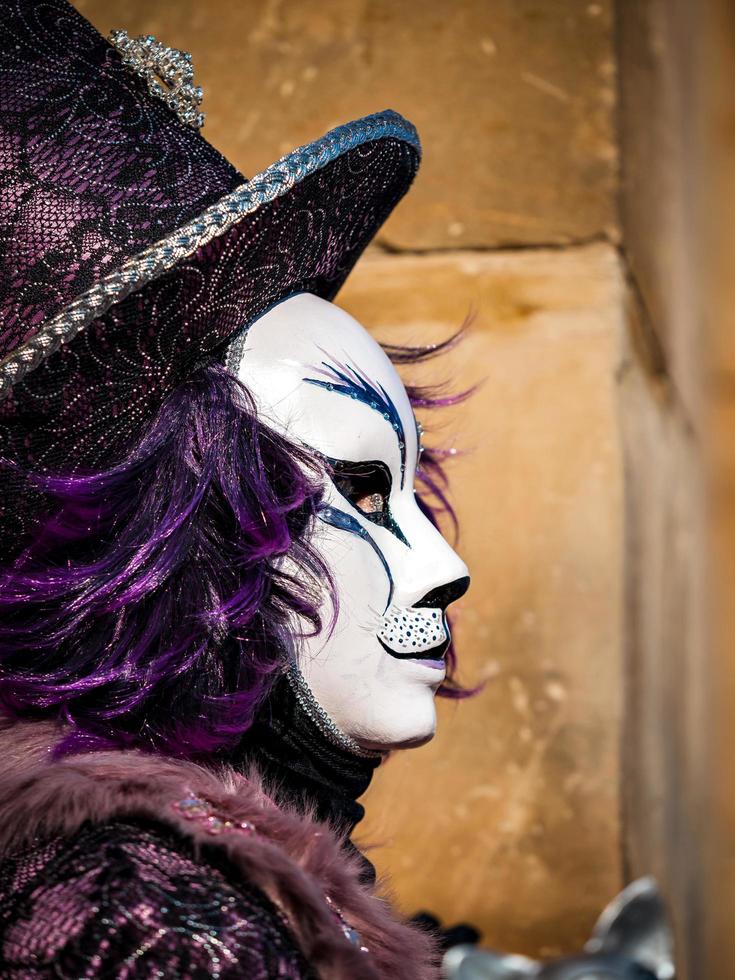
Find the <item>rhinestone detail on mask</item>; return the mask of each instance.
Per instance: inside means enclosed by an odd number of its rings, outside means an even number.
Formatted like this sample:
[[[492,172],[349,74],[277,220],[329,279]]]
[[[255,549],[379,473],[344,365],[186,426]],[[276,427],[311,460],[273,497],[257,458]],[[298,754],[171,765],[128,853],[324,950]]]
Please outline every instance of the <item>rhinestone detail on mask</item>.
[[[292,662],[287,671],[287,679],[301,708],[331,743],[352,754],[365,758],[382,758],[384,753],[363,748],[352,738],[341,731],[317,701],[297,665]]]
[[[202,89],[193,84],[193,73],[192,58],[190,53],[165,46],[152,35],[142,35],[131,38],[125,30],[112,30],[109,36],[110,42],[121,55],[123,63],[145,81],[150,94],[162,100],[175,114],[181,122],[198,130],[203,126],[205,115],[198,110],[203,94]]]

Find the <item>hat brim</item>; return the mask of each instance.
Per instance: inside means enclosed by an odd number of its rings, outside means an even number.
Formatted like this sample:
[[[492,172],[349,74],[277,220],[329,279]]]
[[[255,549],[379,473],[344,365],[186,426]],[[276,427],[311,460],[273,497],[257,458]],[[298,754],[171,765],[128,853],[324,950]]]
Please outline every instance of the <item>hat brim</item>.
[[[308,291],[331,300],[364,249],[409,187],[419,163],[419,143],[413,126],[396,113],[386,112],[339,127],[320,140],[296,150],[225,197],[180,230],[131,259],[66,307],[0,365],[9,397],[0,404],[0,415],[10,424],[13,417],[34,418],[30,453],[26,428],[24,457],[31,465],[54,469],[61,463],[74,468],[96,466],[111,458],[191,367],[276,302],[293,292]]]

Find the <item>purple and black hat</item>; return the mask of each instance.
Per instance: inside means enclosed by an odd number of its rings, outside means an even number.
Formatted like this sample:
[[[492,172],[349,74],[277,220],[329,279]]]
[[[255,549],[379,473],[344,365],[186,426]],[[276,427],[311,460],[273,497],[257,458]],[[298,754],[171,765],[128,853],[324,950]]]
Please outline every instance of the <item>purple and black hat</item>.
[[[300,290],[333,299],[357,259],[413,181],[421,156],[415,127],[390,110],[346,124],[286,156],[248,181],[199,135],[198,91],[191,85],[189,58],[148,38],[132,39],[118,31],[110,44],[65,0],[4,0],[0,8],[0,456],[31,470],[87,470],[111,463],[155,413],[163,398],[199,364],[276,302]],[[25,537],[37,520],[42,500],[30,490],[17,467],[0,469],[0,533],[6,546]]]

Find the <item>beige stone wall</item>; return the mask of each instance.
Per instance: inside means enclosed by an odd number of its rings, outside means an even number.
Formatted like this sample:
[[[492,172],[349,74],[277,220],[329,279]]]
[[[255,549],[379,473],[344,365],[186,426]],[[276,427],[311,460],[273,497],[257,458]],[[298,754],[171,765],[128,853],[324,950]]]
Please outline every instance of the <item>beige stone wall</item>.
[[[478,317],[465,343],[441,365],[457,387],[483,382],[470,404],[442,419],[436,438],[460,444],[468,453],[453,466],[454,494],[463,530],[461,544],[475,581],[456,618],[463,678],[485,689],[462,705],[442,704],[439,735],[433,745],[392,759],[367,796],[368,817],[360,837],[382,843],[372,854],[380,869],[390,874],[399,903],[408,912],[424,907],[449,919],[471,918],[497,946],[546,955],[580,946],[599,910],[621,883],[619,800],[622,490],[616,386],[620,368],[625,293],[614,243],[617,154],[613,130],[615,77],[611,0],[463,0],[449,5],[438,0],[209,0],[77,0],[77,5],[104,33],[119,25],[192,51],[208,114],[205,135],[245,173],[254,174],[287,150],[350,118],[390,106],[417,122],[424,144],[425,160],[415,186],[359,266],[339,300],[383,339],[419,341],[451,332],[474,306]]]
[[[569,249],[402,257],[373,254],[363,260],[340,297],[380,337],[409,343],[444,335],[472,305],[479,311],[470,333],[458,350],[432,366],[431,376],[482,385],[464,408],[442,411],[426,440],[467,450],[451,467],[452,488],[461,523],[460,549],[472,572],[473,586],[458,612],[456,632],[464,680],[485,683],[484,690],[471,701],[441,705],[439,733],[430,746],[392,758],[366,796],[367,819],[359,838],[384,844],[373,855],[379,869],[392,875],[405,911],[427,908],[451,921],[466,919],[482,926],[488,943],[550,955],[582,944],[595,917],[620,885],[618,728],[621,627],[621,463],[617,431],[616,372],[620,354],[623,287],[616,250],[603,244]]]
[[[735,109],[732,96],[735,86],[735,11],[727,0],[711,2],[701,58],[706,67],[701,96],[706,105],[707,182],[703,182],[702,212],[705,218],[704,251],[706,259],[702,273],[703,312],[707,325],[707,451],[712,489],[709,516],[712,556],[710,613],[711,658],[709,668],[710,720],[706,726],[712,745],[704,770],[708,823],[704,853],[704,942],[709,953],[704,965],[714,980],[725,980],[735,959],[735,934],[732,928],[732,910],[735,906],[735,785],[729,776],[735,751],[735,607],[735,405],[735,223]]]
[[[191,51],[206,92],[207,137],[245,173],[252,176],[289,150],[342,122],[388,107],[401,111],[418,126],[425,148],[424,166],[412,194],[412,206],[398,212],[383,231],[382,241],[401,249],[451,248],[516,243],[534,244],[596,238],[614,225],[614,184],[616,158],[611,112],[614,95],[610,0],[463,0],[449,4],[433,0],[212,0],[77,0],[76,6],[104,32],[123,25],[132,33],[151,32],[170,44]]]
[[[730,771],[735,744],[732,591],[735,580],[733,434],[733,286],[735,191],[733,180],[733,85],[735,81],[735,22],[731,4],[714,0],[692,5],[684,0],[621,0],[619,39],[623,241],[636,301],[632,312],[635,342],[626,361],[622,407],[625,464],[627,545],[625,820],[626,856],[631,873],[655,872],[670,904],[678,938],[678,975],[691,980],[725,980],[733,975],[732,909],[735,898],[735,802]]]

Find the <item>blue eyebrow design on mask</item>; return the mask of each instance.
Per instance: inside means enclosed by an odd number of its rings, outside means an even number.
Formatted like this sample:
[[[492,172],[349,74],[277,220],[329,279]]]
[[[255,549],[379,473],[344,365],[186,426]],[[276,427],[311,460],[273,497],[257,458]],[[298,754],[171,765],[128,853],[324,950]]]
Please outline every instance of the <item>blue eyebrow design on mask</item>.
[[[380,383],[374,384],[353,365],[331,364],[327,361],[322,361],[322,368],[315,368],[315,370],[325,375],[325,379],[303,378],[303,382],[347,396],[366,405],[382,415],[391,425],[397,436],[400,455],[401,489],[404,485],[406,464],[406,438],[400,415],[393,401]]]
[[[319,510],[318,517],[330,526],[356,535],[368,543],[380,560],[389,582],[389,593],[384,612],[386,613],[392,601],[394,590],[394,584],[388,564],[380,548],[366,529],[352,516],[332,506],[326,505]]]

